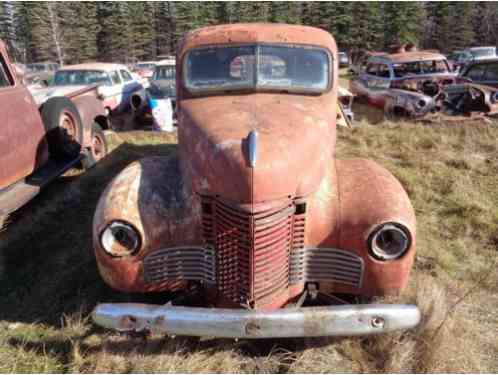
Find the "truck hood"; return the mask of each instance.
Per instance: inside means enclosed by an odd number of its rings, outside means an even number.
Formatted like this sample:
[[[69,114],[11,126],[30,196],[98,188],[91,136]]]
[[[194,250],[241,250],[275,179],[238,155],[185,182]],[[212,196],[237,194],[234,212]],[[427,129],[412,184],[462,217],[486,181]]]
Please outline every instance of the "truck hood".
[[[327,167],[332,161],[333,146],[335,142],[335,105],[325,105],[324,98],[298,95],[268,94],[257,94],[230,96],[218,96],[183,100],[179,114],[179,138],[182,156],[196,193],[216,195],[238,203],[253,203],[288,197],[298,197],[307,195],[317,189]],[[248,139],[249,132],[257,132],[257,139],[254,147],[256,160],[254,166],[250,166],[249,155],[251,151]]]

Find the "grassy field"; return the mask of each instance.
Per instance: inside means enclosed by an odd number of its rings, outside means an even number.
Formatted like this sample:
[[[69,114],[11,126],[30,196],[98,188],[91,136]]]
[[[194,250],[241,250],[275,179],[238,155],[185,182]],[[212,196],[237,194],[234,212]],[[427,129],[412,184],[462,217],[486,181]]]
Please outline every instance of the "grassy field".
[[[469,122],[460,124],[434,123],[430,124],[382,123],[373,112],[358,107],[359,125],[353,129],[339,129],[337,157],[368,157],[387,167],[399,178],[411,197],[418,218],[418,253],[409,289],[397,300],[417,302],[424,312],[424,321],[420,327],[412,331],[372,337],[242,341],[188,338],[172,338],[156,335],[147,338],[123,336],[97,328],[89,322],[88,314],[97,302],[119,301],[123,297],[107,288],[99,277],[92,253],[91,234],[92,217],[99,196],[108,182],[130,162],[144,156],[176,152],[175,136],[146,132],[110,133],[111,153],[101,164],[85,174],[71,173],[52,184],[39,196],[13,216],[7,230],[0,234],[0,372],[371,372],[498,372],[498,275],[498,124]]]

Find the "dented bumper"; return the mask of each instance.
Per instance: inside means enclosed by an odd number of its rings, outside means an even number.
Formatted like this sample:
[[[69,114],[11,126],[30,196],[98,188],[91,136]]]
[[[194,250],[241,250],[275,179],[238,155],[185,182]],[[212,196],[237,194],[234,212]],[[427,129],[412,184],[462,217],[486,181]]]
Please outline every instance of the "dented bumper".
[[[420,322],[421,316],[419,309],[413,305],[370,304],[364,305],[344,305],[320,307],[288,308],[267,312],[253,310],[185,307],[167,305],[163,306],[131,303],[119,303],[115,304],[99,304],[92,313],[94,322],[103,327],[124,332],[138,332],[143,331],[160,332],[172,335],[219,337],[228,338],[274,338],[297,337],[337,336],[366,335],[413,328]]]

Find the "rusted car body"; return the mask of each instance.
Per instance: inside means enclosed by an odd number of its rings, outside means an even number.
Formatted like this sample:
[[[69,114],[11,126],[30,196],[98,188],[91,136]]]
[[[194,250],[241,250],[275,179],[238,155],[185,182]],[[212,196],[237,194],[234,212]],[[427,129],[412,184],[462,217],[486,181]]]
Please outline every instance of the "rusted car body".
[[[205,307],[195,307],[187,302],[174,300],[164,306],[129,303],[100,304],[94,309],[93,318],[98,325],[123,331],[162,331],[170,334],[245,338],[341,335],[360,335],[413,327],[421,320],[418,308],[412,305],[352,304],[356,299],[399,293],[407,284],[415,253],[415,216],[409,198],[399,182],[384,167],[365,159],[338,160],[335,156],[338,89],[338,61],[335,41],[329,33],[312,27],[271,24],[235,24],[203,28],[186,34],[177,51],[177,75],[178,155],[151,157],[132,163],[110,183],[101,197],[94,216],[93,237],[96,260],[103,280],[114,289],[125,292],[154,292],[179,291],[182,296],[197,295]],[[318,301],[322,306],[305,307]]]
[[[2,62],[0,72],[0,110],[4,119],[0,133],[0,228],[3,224],[7,216],[35,196],[44,185],[79,162],[89,166],[105,155],[106,151],[105,137],[96,128],[98,120],[106,121],[103,116],[104,110],[101,100],[97,98],[95,87],[68,92],[63,95],[55,95],[47,100],[37,102],[21,81],[9,59],[4,44],[0,41],[0,58]]]
[[[456,74],[451,72],[445,57],[436,53],[424,51],[413,51],[373,56],[368,59],[365,70],[356,78],[350,82],[350,88],[352,92],[372,105],[381,108],[388,114],[392,113],[414,117],[420,117],[432,112],[439,111],[442,107],[442,103],[445,98],[444,87],[459,82]]]
[[[358,98],[366,100],[370,104],[383,110],[386,115],[391,118],[400,117],[419,118],[431,114],[441,113],[452,115],[474,115],[478,114],[495,115],[497,110],[495,89],[476,83],[464,76],[452,72],[444,56],[436,52],[422,51],[412,51],[390,54],[378,54],[370,56],[362,73],[350,82],[350,89]]]

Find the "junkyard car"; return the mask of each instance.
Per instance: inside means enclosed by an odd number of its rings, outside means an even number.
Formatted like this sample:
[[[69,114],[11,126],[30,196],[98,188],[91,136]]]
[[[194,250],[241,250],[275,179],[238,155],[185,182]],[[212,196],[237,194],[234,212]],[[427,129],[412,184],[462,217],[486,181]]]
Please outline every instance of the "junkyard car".
[[[459,81],[455,73],[451,72],[445,57],[437,53],[422,51],[416,51],[372,56],[368,59],[365,70],[350,83],[350,89],[357,96],[365,99],[372,105],[382,108],[387,115],[419,117],[440,110],[445,98],[443,91],[445,86],[454,84]]]
[[[465,51],[455,51],[450,55],[448,57],[448,61],[451,66],[451,67],[454,72],[458,72],[467,64],[473,61],[473,56],[469,51],[463,50]]]
[[[140,77],[150,79],[153,75],[156,64],[156,62],[151,61],[147,61],[145,62],[137,62],[134,66],[134,72],[138,74]]]
[[[153,110],[151,107],[151,102],[160,101],[164,104],[170,107],[169,112],[171,112],[171,119],[167,119],[172,123],[176,118],[175,114],[176,102],[176,62],[174,58],[172,59],[167,59],[157,62],[148,88],[140,92],[133,94],[130,100],[131,105],[139,122],[146,122],[148,117],[153,116]]]
[[[347,53],[345,52],[340,52],[338,53],[339,67],[348,67],[349,65],[349,57]]]
[[[400,292],[407,284],[415,252],[415,216],[408,197],[401,185],[387,170],[372,161],[361,159],[336,160],[335,155],[338,84],[338,59],[335,41],[327,31],[304,26],[260,24],[235,24],[203,28],[186,34],[177,51],[177,70],[178,154],[146,158],[127,166],[107,187],[99,201],[94,218],[93,237],[95,254],[101,277],[114,289],[125,292],[155,292],[178,291],[181,297],[165,305],[129,303],[100,304],[94,309],[93,318],[98,325],[123,331],[151,330],[183,335],[248,338],[370,334],[414,327],[420,321],[420,312],[415,305],[353,304],[360,299]]]
[[[98,123],[103,117],[104,109],[101,101],[97,96],[96,87],[90,87],[58,94],[39,102],[35,101],[27,88],[23,85],[10,61],[4,44],[0,41],[0,109],[3,120],[0,130],[0,228],[4,224],[6,217],[32,198],[50,181],[80,162],[86,167],[90,167],[105,155],[107,151],[105,138]]]
[[[88,63],[84,64],[64,66],[56,72],[52,85],[55,86],[75,86],[99,84],[99,95],[103,98],[105,106],[110,114],[123,112],[129,109],[129,101],[132,94],[137,91],[144,89],[142,83],[135,78],[133,76],[126,66],[118,64],[104,63]]]

